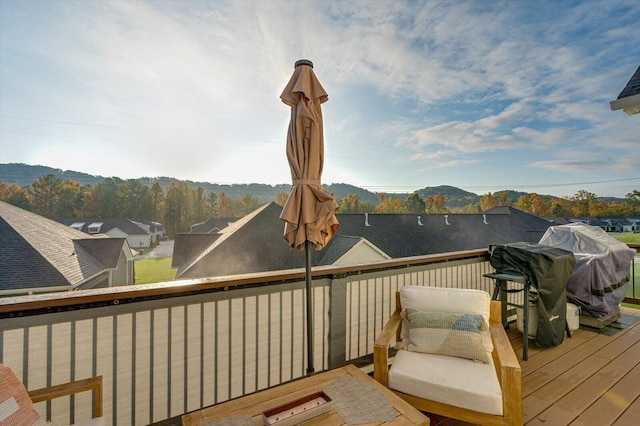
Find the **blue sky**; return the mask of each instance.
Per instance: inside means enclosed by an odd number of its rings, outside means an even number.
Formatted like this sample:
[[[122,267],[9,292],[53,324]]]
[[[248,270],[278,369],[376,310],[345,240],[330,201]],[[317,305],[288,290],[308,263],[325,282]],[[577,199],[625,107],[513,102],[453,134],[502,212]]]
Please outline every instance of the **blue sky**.
[[[615,99],[640,64],[640,4],[637,0],[555,1],[132,1],[2,0],[0,4],[0,161],[34,164],[124,178],[165,176],[218,183],[291,183],[284,149],[290,109],[278,99],[298,59],[309,58],[330,99],[323,106],[326,156],[322,183],[348,183],[375,191],[407,192],[428,186],[452,185],[480,194],[510,189],[569,197],[581,189],[603,196],[622,196],[640,187],[640,117],[610,110],[609,101]]]

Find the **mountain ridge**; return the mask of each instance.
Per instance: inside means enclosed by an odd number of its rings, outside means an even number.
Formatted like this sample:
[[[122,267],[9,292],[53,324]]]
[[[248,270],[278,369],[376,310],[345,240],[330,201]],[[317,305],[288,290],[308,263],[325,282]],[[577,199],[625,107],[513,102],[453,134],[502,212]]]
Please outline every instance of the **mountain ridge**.
[[[178,179],[164,176],[158,177],[140,177],[135,179],[150,187],[155,182],[159,182],[165,191],[171,182],[185,182],[193,188],[202,187],[206,193],[214,192],[218,193],[223,192],[231,199],[239,199],[248,194],[263,202],[273,201],[278,192],[289,192],[291,184],[281,184],[273,185],[256,183],[246,184],[221,184]],[[32,184],[35,179],[51,174],[63,180],[72,179],[83,185],[90,185],[94,186],[109,178],[122,179],[117,177],[107,177],[69,170],[64,170],[42,165],[30,165],[22,163],[0,163],[0,180],[10,185],[14,183],[22,187]],[[459,208],[479,202],[481,195],[476,194],[450,185],[427,187],[412,192],[402,193],[380,193],[387,197],[398,199],[405,199],[413,193],[417,193],[420,199],[437,195],[443,195],[447,200],[446,204],[448,208]],[[333,183],[327,185],[323,185],[328,192],[333,194],[337,199],[341,199],[350,194],[356,194],[361,202],[367,202],[377,205],[379,201],[378,194],[356,186],[344,183]],[[516,202],[519,197],[529,193],[510,190],[493,192],[507,192],[507,197]]]

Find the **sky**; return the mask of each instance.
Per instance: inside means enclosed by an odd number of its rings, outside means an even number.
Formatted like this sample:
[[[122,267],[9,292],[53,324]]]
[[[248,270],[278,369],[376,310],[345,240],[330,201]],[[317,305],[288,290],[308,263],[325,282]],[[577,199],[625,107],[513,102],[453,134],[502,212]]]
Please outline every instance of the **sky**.
[[[623,196],[640,187],[640,117],[609,109],[640,64],[640,3],[636,0],[522,1],[292,1],[194,1],[0,0],[0,163],[25,163],[124,179],[166,176],[201,182],[287,184],[292,182],[284,148],[291,109],[279,99],[298,59],[311,59],[316,75],[330,97],[323,105],[325,160],[322,184],[346,183],[377,192],[411,192],[420,188],[449,184],[479,194],[509,189],[568,197],[583,189],[598,196]]]

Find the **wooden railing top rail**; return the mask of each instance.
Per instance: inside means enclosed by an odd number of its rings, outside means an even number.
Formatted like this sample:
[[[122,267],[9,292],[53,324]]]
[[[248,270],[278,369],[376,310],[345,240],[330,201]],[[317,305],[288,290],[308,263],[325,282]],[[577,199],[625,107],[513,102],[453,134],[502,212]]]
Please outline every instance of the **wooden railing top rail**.
[[[52,310],[74,306],[92,307],[118,304],[157,298],[174,297],[202,292],[223,291],[233,287],[249,286],[300,281],[305,279],[305,268],[287,270],[187,280],[183,280],[148,284],[83,290],[78,291],[38,294],[0,298],[0,318],[9,316],[26,315],[31,311]],[[321,266],[312,268],[313,278],[357,275],[367,272],[402,268],[424,264],[444,262],[484,256],[488,256],[488,248],[403,258],[345,266]]]

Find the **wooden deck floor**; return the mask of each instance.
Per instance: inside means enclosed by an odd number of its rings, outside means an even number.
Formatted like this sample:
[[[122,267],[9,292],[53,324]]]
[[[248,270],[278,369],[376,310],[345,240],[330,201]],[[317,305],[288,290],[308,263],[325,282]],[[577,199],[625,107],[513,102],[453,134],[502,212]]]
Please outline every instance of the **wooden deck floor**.
[[[523,407],[525,425],[543,425],[547,426],[566,425],[613,425],[617,426],[640,425],[640,310],[622,308],[620,322],[601,331],[595,331],[582,328],[574,332],[572,338],[565,338],[562,344],[552,348],[540,349],[530,340],[528,361],[522,361],[522,335],[513,324],[508,333],[522,367]],[[455,426],[469,425],[465,423],[430,415],[432,425]]]

